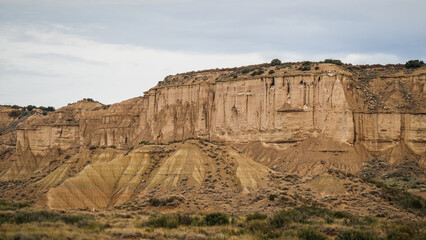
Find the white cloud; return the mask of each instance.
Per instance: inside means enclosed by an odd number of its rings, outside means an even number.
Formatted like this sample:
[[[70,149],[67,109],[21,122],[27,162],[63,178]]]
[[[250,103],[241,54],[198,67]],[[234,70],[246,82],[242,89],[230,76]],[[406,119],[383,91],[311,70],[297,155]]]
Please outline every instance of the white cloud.
[[[75,101],[85,97],[90,97],[105,103],[112,103],[141,95],[145,91],[154,86],[167,75],[190,71],[214,68],[230,67],[261,63],[277,57],[284,61],[321,61],[327,58],[341,59],[343,62],[356,64],[395,63],[401,62],[397,56],[391,54],[377,53],[369,54],[349,53],[313,54],[292,51],[280,52],[265,52],[241,54],[206,54],[193,52],[161,50],[126,44],[113,44],[96,41],[78,34],[76,29],[57,24],[18,26],[14,25],[0,24],[0,104],[39,105],[52,105],[59,107]]]
[[[80,4],[135,4],[159,4],[164,3],[183,2],[196,1],[194,0],[37,0],[38,3],[56,3],[54,4],[60,3],[73,4],[75,5]],[[25,3],[29,4],[34,3],[34,0],[0,0],[0,3]]]
[[[376,63],[385,64],[390,64],[401,63],[401,59],[395,55],[389,54],[375,53],[371,53],[373,54],[349,54],[343,57],[342,61],[346,63],[359,64],[378,64]]]
[[[69,32],[67,28],[38,26],[0,26],[0,85],[0,104],[16,104],[53,105],[58,107],[85,97],[91,97],[102,102],[111,103],[141,95],[145,91],[154,86],[167,75],[195,70],[236,66],[260,63],[266,61],[258,54],[205,54],[190,52],[168,51],[153,49],[130,45],[110,44],[95,41]]]
[[[357,53],[340,53],[318,54],[313,54],[293,52],[289,52],[271,53],[266,54],[267,58],[265,59],[271,59],[275,57],[279,58],[285,62],[290,62],[313,61],[322,61],[326,59],[338,59],[345,63],[360,64],[395,64],[403,62],[398,56],[392,54],[378,53],[367,53],[363,54]]]

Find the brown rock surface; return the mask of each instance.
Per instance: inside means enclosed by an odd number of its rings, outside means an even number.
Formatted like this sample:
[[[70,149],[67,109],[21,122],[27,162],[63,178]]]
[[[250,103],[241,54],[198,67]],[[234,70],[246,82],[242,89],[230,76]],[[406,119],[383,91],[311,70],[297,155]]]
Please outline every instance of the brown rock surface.
[[[230,211],[272,210],[280,205],[276,203],[267,203],[267,195],[274,192],[303,195],[316,201],[341,196],[329,206],[352,207],[343,198],[358,199],[359,203],[351,208],[362,213],[361,199],[365,190],[348,190],[344,187],[347,182],[328,175],[330,168],[352,174],[365,170],[365,162],[381,159],[389,165],[389,169],[407,162],[415,162],[424,172],[426,161],[426,86],[426,67],[415,70],[406,70],[401,65],[385,66],[338,66],[330,64],[315,64],[315,70],[301,71],[298,64],[283,64],[279,66],[264,65],[248,67],[250,72],[242,74],[242,68],[202,71],[170,76],[142,96],[108,106],[93,101],[83,100],[59,109],[45,116],[39,112],[28,113],[5,106],[0,106],[0,197],[31,200],[52,208],[61,209],[78,208],[101,209],[117,207],[122,208],[152,208],[150,201],[154,198],[165,199],[165,207],[186,210],[211,210],[223,208]],[[372,196],[367,202],[372,206],[384,200]],[[293,173],[308,180],[297,178],[290,182]],[[332,192],[327,189],[327,185],[335,185]],[[390,211],[395,207],[381,204]],[[251,74],[261,68],[264,73]],[[171,195],[176,197],[167,203]],[[425,175],[415,174],[420,179]]]

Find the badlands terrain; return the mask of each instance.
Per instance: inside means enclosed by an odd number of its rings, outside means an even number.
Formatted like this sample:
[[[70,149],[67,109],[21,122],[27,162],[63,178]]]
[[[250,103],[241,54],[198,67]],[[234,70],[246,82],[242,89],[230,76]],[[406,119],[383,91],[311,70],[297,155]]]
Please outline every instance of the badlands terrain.
[[[16,238],[18,232],[32,234],[27,225],[18,223],[17,213],[53,214],[51,225],[36,226],[52,234],[40,233],[39,238],[112,238],[241,239],[267,239],[272,238],[295,239],[425,239],[426,193],[426,66],[408,69],[403,65],[344,65],[335,60],[329,63],[272,63],[237,68],[206,70],[169,76],[141,96],[111,105],[105,105],[91,99],[85,99],[53,111],[44,109],[13,106],[0,106],[0,195],[5,213],[0,213],[4,220],[0,228],[0,238]],[[367,235],[366,230],[371,238],[343,238],[344,230]],[[397,221],[413,224],[392,236]],[[64,228],[70,224],[69,234],[57,235],[51,228]],[[304,238],[304,234],[319,234],[316,238]],[[216,222],[224,215],[229,222]],[[156,224],[163,216],[165,224]],[[209,217],[213,214],[214,224],[210,224]],[[185,217],[190,218],[190,223],[185,225]],[[73,215],[78,220],[69,222]],[[220,229],[210,225],[223,225]]]

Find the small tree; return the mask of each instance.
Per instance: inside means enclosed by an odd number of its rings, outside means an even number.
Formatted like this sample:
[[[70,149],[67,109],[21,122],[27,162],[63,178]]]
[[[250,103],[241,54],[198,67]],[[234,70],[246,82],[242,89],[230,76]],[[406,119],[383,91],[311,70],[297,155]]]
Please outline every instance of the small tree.
[[[218,212],[214,213],[211,213],[206,215],[204,218],[205,221],[208,226],[221,225],[225,225],[229,224],[229,216],[226,214]]]
[[[36,106],[30,105],[29,105],[26,107],[28,111],[31,111],[36,108]]]
[[[340,61],[342,60],[334,59],[326,59],[325,58],[324,63],[329,63],[337,65],[342,65],[344,64]]]
[[[277,59],[273,59],[270,64],[271,64],[271,66],[281,65],[279,64],[281,64],[281,60],[280,60],[276,58]]]
[[[420,60],[409,60],[411,61],[407,61],[405,65],[406,68],[409,69],[419,68],[423,66],[424,64],[424,62]]]

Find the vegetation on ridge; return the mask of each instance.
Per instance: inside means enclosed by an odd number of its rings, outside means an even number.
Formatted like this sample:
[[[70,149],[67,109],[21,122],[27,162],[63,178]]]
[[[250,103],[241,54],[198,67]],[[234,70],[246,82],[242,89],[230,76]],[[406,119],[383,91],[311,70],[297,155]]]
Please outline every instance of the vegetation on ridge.
[[[319,65],[323,63],[333,64],[343,69],[341,70],[348,70],[358,75],[367,82],[382,74],[394,73],[404,69],[412,69],[421,67],[424,65],[423,61],[417,60],[410,60],[405,65],[401,64],[394,64],[382,65],[378,64],[366,65],[355,65],[348,63],[343,63],[342,60],[329,58],[322,61],[316,62],[305,61],[301,62],[292,62],[283,63],[280,59],[276,58],[270,61],[272,62],[253,65],[229,68],[201,70],[166,76],[163,81],[158,81],[158,86],[163,86],[173,84],[177,84],[203,82],[205,81],[210,82],[216,81],[217,82],[227,81],[242,78],[247,78],[261,76],[266,76],[287,74],[291,71],[297,70],[300,71],[323,70]],[[295,72],[295,74],[301,74],[296,72]],[[269,75],[265,75],[266,72]]]
[[[281,64],[281,60],[277,59],[273,59],[271,62],[271,66],[281,65],[279,64]]]
[[[340,211],[334,211],[314,204],[281,210],[269,215],[256,212],[251,214],[230,216],[222,212],[208,213],[180,213],[152,214],[141,211],[123,214],[110,212],[99,212],[74,214],[36,209],[25,203],[17,203],[0,200],[0,239],[9,239],[118,239],[144,238],[151,239],[186,239],[190,236],[194,239],[294,239],[309,240],[313,239],[362,240],[415,240],[426,239],[425,221],[411,222],[380,219],[370,216],[362,216]]]
[[[329,63],[337,65],[342,65],[344,64],[340,61],[342,60],[334,59],[326,59],[325,58],[324,63]]]
[[[405,65],[406,68],[409,69],[419,68],[423,66],[424,64],[424,62],[420,60],[409,60],[411,61],[407,61]]]

